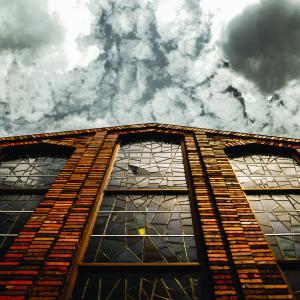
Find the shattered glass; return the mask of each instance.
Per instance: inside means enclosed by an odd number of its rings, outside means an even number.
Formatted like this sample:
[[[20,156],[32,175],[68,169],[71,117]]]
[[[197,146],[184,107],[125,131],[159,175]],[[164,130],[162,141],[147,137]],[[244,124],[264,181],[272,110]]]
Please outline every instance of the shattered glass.
[[[183,163],[181,145],[178,143],[173,143],[162,141],[151,140],[149,141],[141,141],[122,145],[118,154],[108,187],[110,189],[153,188],[160,188],[181,187],[186,188],[186,183],[184,167]]]

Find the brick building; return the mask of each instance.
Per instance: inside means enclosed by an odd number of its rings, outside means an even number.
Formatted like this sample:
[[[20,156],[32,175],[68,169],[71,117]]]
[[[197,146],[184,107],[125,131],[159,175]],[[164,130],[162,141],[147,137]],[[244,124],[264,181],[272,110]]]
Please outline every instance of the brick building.
[[[0,212],[1,216],[0,237],[0,299],[250,299],[300,299],[300,194],[300,169],[299,162],[300,140],[160,124],[144,124],[4,138],[0,138]]]

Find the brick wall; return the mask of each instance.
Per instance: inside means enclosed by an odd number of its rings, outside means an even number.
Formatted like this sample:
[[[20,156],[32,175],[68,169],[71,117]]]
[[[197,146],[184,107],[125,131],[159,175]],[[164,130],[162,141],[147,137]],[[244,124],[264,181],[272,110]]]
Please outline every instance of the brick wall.
[[[78,252],[90,213],[94,209],[101,190],[104,176],[112,155],[114,147],[120,135],[152,132],[160,134],[173,134],[182,136],[185,142],[193,189],[193,196],[201,229],[202,240],[205,245],[200,249],[204,267],[211,280],[212,295],[217,299],[292,299],[262,232],[236,179],[225,152],[227,147],[257,143],[299,149],[300,141],[298,140],[225,132],[167,125],[145,124],[91,130],[29,136],[4,138],[0,139],[0,147],[38,143],[46,143],[73,147],[74,151],[41,202],[0,263],[0,299],[59,299],[68,283],[68,279]],[[77,272],[74,268],[72,281]]]

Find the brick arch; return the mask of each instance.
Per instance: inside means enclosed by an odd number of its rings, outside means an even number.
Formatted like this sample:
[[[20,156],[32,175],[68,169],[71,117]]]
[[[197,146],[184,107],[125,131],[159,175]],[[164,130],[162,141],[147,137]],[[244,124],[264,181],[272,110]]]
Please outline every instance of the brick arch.
[[[170,128],[166,128],[162,127],[164,128],[138,128],[130,129],[132,128],[127,128],[123,130],[111,131],[111,133],[113,133],[117,134],[119,138],[122,138],[127,136],[130,137],[130,136],[146,134],[149,135],[153,134],[154,135],[160,135],[158,134],[173,136],[177,135],[178,136],[183,136],[187,133],[194,134],[194,132],[193,131],[189,131],[177,130]]]

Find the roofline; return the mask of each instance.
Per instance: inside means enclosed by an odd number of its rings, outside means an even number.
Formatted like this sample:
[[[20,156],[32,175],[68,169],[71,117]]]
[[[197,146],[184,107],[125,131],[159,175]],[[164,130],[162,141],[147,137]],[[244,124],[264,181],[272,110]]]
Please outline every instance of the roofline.
[[[114,126],[110,126],[106,127],[85,129],[68,131],[64,131],[54,132],[15,136],[3,137],[0,138],[0,143],[16,141],[23,141],[35,139],[50,139],[56,137],[64,137],[86,135],[90,135],[97,132],[106,131],[111,131],[131,129],[141,129],[146,127],[157,128],[162,128],[188,131],[199,132],[203,132],[215,135],[222,135],[234,137],[247,138],[266,139],[270,140],[296,143],[300,143],[300,139],[276,136],[260,135],[249,133],[230,131],[202,128],[173,124],[151,123],[139,123],[135,124],[124,125]]]

